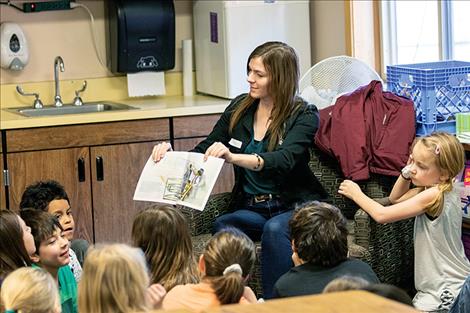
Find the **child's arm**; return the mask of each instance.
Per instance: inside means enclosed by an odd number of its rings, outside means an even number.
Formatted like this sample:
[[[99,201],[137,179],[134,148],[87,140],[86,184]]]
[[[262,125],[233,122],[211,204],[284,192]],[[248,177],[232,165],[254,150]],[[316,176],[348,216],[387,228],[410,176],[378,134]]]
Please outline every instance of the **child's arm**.
[[[244,292],[242,296],[243,297],[250,303],[257,303],[257,299],[255,294],[251,288],[247,286],[244,287]]]
[[[385,207],[375,201],[363,193],[358,185],[352,181],[346,180],[341,183],[338,193],[339,193],[351,199],[372,217],[377,223],[387,223],[402,220],[422,214],[426,211],[426,207],[437,195],[439,191],[437,187],[432,187],[417,194],[401,202]]]
[[[411,181],[405,179],[400,175],[397,179],[395,183],[389,196],[389,200],[394,204],[398,202],[401,202],[399,201],[410,189]]]

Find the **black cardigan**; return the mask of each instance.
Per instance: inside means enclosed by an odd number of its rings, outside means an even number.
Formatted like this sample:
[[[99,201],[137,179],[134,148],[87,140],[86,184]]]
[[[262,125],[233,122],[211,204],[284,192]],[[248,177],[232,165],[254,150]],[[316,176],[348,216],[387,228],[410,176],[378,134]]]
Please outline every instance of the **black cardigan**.
[[[327,198],[327,194],[310,169],[308,165],[310,158],[309,148],[313,143],[314,137],[319,125],[319,117],[317,108],[313,105],[308,105],[300,97],[297,101],[302,101],[301,107],[284,122],[285,129],[283,138],[272,152],[266,152],[258,154],[264,159],[264,168],[259,172],[261,176],[273,178],[278,187],[282,202],[289,206],[296,202],[303,202],[309,200],[319,200]],[[209,146],[216,142],[220,142],[229,148],[232,153],[242,153],[251,140],[253,133],[253,120],[259,101],[257,100],[249,107],[231,133],[229,135],[229,125],[231,116],[246,95],[242,94],[234,99],[230,103],[208,137],[197,145],[192,151],[204,153]],[[235,181],[233,192],[235,202],[231,204],[237,206],[236,200],[241,199],[244,176],[242,168],[234,165]],[[242,143],[240,148],[230,145],[229,141],[233,138]]]

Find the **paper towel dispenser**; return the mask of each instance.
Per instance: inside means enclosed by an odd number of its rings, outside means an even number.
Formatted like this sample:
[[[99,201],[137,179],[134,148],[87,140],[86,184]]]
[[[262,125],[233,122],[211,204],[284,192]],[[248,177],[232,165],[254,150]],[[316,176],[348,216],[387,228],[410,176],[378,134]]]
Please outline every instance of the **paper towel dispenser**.
[[[143,71],[159,71],[168,70],[174,68],[175,58],[175,14],[173,0],[107,0],[107,12],[108,36],[107,41],[108,65],[113,73],[133,73]]]

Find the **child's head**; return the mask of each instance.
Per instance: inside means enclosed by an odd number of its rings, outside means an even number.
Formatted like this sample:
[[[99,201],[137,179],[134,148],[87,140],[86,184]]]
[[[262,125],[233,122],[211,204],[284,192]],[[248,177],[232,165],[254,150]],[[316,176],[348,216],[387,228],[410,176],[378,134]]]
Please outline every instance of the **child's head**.
[[[150,268],[151,278],[152,283],[161,283],[167,291],[177,285],[198,282],[198,276],[195,259],[193,253],[190,231],[186,219],[178,209],[168,206],[152,206],[138,213],[134,220],[132,228],[132,239],[134,246],[141,248],[144,252]]]
[[[361,288],[361,289],[392,300],[411,306],[413,306],[412,300],[406,292],[400,288],[393,285],[387,284],[371,284]]]
[[[323,294],[324,293],[336,292],[341,291],[356,290],[361,289],[369,285],[369,282],[361,277],[345,275],[337,278],[331,281],[327,284],[323,290]]]
[[[140,249],[130,247],[123,244],[112,244],[92,247],[88,253],[84,264],[82,277],[78,287],[78,311],[82,313],[100,313],[111,312],[122,313],[142,311],[146,311],[147,308],[145,295],[149,282],[147,271],[145,258]]]
[[[14,213],[8,210],[0,210],[0,279],[16,269],[25,266],[30,266],[31,264],[30,256],[34,254],[36,250],[33,237],[31,233],[31,229],[27,226],[21,217]]]
[[[52,313],[57,313],[61,312],[59,294],[56,283],[50,274],[43,270],[29,267],[24,267],[16,270],[9,274],[2,284],[1,293],[1,298],[6,310],[6,311],[21,312]]]
[[[289,223],[293,250],[303,262],[307,262],[313,264],[326,267],[333,267],[347,259],[348,250],[347,241],[347,229],[346,220],[339,209],[329,204],[315,201],[309,202],[296,209]]]
[[[64,230],[64,234],[70,242],[73,238],[75,226],[70,206],[70,201],[62,185],[60,185],[57,181],[51,180],[47,181],[39,181],[27,187],[22,196],[20,204],[20,209],[31,208],[48,212],[57,217]]]
[[[39,264],[49,271],[66,265],[70,262],[69,253],[69,243],[67,239],[63,234],[63,229],[55,216],[47,212],[33,209],[25,209],[20,212],[27,226],[31,227],[31,231],[33,235],[35,244],[36,252],[31,258],[32,261]]]
[[[411,171],[411,177],[413,184],[423,187],[428,187],[438,185],[441,192],[432,204],[428,208],[428,213],[433,216],[439,215],[442,207],[442,203],[443,197],[441,193],[452,190],[452,186],[453,178],[463,169],[465,160],[465,155],[463,147],[456,137],[450,134],[442,132],[436,132],[427,136],[418,138],[414,145],[411,156],[412,160]]]
[[[199,262],[199,267],[203,275],[203,279],[209,281],[214,289],[219,300],[223,304],[238,303],[244,291],[245,282],[249,275],[255,261],[255,246],[251,239],[238,229],[232,228],[227,228],[215,234],[209,241]]]

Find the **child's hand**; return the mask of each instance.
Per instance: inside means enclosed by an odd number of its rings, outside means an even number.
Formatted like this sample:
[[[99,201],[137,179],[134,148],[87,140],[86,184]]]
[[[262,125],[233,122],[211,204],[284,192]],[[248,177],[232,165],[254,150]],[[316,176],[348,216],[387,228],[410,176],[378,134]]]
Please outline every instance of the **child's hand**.
[[[147,297],[147,302],[151,308],[156,309],[157,309],[161,308],[162,302],[166,294],[166,290],[165,289],[162,285],[158,284],[154,284],[147,288],[146,299]]]
[[[362,192],[358,184],[350,180],[345,180],[340,184],[339,188],[338,193],[354,201],[354,197],[357,195],[362,193]]]
[[[243,294],[242,296],[250,303],[257,303],[257,299],[255,294],[251,288],[245,285]]]

